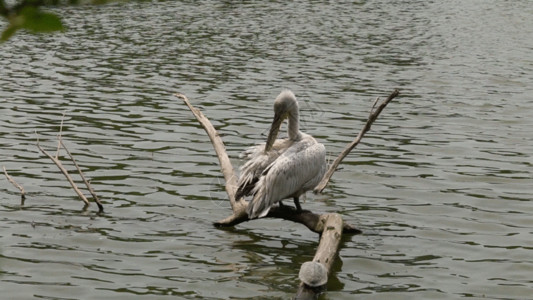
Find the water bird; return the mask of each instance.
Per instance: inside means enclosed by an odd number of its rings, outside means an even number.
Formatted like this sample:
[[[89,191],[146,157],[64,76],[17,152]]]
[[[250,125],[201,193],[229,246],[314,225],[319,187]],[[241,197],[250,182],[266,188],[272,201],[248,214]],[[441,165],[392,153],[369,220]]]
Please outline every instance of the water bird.
[[[298,211],[302,210],[298,198],[318,185],[326,170],[326,151],[324,145],[318,142],[310,135],[300,131],[298,102],[294,94],[289,90],[283,90],[276,98],[274,102],[274,117],[265,143],[253,146],[244,151],[241,157],[247,160],[241,169],[236,196],[236,201],[251,194],[252,198],[248,206],[247,212],[250,219],[263,217],[267,215],[271,207],[276,203],[283,205],[281,201],[288,198],[292,198]],[[288,119],[288,138],[276,139],[284,119]]]

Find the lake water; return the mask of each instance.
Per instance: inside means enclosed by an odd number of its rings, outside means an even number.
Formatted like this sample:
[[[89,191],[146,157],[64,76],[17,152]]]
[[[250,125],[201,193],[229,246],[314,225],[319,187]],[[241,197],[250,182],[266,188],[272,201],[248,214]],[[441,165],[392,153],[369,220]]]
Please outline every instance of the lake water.
[[[303,130],[325,144],[331,160],[357,135],[376,96],[385,97],[397,87],[402,94],[388,106],[360,145],[347,157],[323,195],[309,195],[304,207],[316,212],[338,212],[364,234],[345,237],[323,299],[533,299],[533,157],[533,2],[524,1],[400,1],[314,2],[160,1],[55,9],[69,29],[63,33],[48,35],[18,34],[0,47],[0,162],[29,194],[23,206],[18,192],[3,176],[0,182],[0,287],[4,299],[289,299],[297,289],[299,265],[313,258],[319,237],[299,224],[269,219],[255,221],[224,230],[213,227],[211,223],[231,214],[217,160],[206,135],[174,92],[182,92],[209,117],[222,136],[235,166],[241,165],[237,155],[248,146],[263,141],[272,117],[272,101],[283,87],[292,89],[301,102]],[[94,203],[87,211],[54,164],[37,150],[36,139],[53,154],[62,114],[66,112],[62,136],[104,203],[105,213],[99,216]]]

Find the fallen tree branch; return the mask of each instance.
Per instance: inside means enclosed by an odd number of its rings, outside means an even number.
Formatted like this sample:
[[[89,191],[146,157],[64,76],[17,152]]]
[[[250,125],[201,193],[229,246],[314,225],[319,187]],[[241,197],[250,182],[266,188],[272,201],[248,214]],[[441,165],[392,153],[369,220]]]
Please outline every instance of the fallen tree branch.
[[[74,190],[80,198],[85,204],[87,207],[89,204],[89,202],[75,183],[72,178],[62,164],[58,159],[47,152],[41,147],[39,143],[37,143],[37,146],[40,151],[51,159],[65,176],[71,185]]]
[[[65,111],[64,111],[62,116],[59,130],[57,138],[58,138],[58,143],[55,158],[58,159],[59,157],[59,153],[61,148],[62,140],[62,132],[64,120],[66,113]]]
[[[301,282],[297,292],[295,298],[300,300],[307,299],[316,299],[325,289],[324,287],[331,272],[331,268],[337,254],[339,245],[343,231],[343,222],[342,218],[339,214],[333,213],[320,216],[320,222],[323,226],[320,241],[314,257],[311,263],[304,263],[301,268],[300,275]],[[321,268],[325,271],[320,272]]]
[[[89,182],[84,175],[84,174],[74,158],[66,146],[63,142],[61,136],[59,136],[60,144],[64,149],[70,158],[74,165],[78,171],[81,178],[85,184],[89,192],[90,193],[97,204],[100,213],[103,212],[103,206]],[[58,151],[59,153],[59,148]]]
[[[320,193],[324,190],[333,174],[336,170],[338,166],[342,161],[361,140],[367,131],[368,132],[370,130],[371,126],[383,110],[392,99],[399,95],[399,91],[400,90],[396,89],[389,95],[387,99],[377,106],[379,98],[375,101],[370,113],[367,121],[365,125],[361,130],[357,136],[354,141],[347,145],[343,151],[339,155],[332,164],[318,185],[314,189],[313,191],[315,194]]]
[[[14,186],[20,190],[21,194],[21,200],[24,201],[25,199],[25,192],[24,188],[13,179],[8,173],[4,165],[3,167],[4,173],[8,181],[14,185],[12,186]]]
[[[241,211],[246,203],[246,201],[235,201],[241,199],[235,199],[235,194],[237,187],[237,178],[235,175],[234,169],[226,152],[224,144],[218,133],[214,128],[208,118],[204,116],[200,110],[191,105],[188,99],[185,95],[178,93],[173,95],[182,99],[200,123],[208,135],[212,143],[220,163],[221,171],[225,179],[225,188],[229,198],[231,206],[233,211]]]
[[[296,222],[304,225],[313,232],[321,234],[324,227],[323,215],[316,214],[308,210],[303,210],[299,211],[295,208],[287,205],[275,206],[271,208],[269,212],[264,218],[276,218]],[[220,227],[229,227],[237,225],[244,222],[250,221],[245,208],[243,213],[235,213],[229,217],[220,221],[214,223],[215,226]],[[362,232],[349,223],[343,223],[342,232],[345,233],[359,234]]]
[[[99,213],[103,213],[103,206],[86,177],[85,176],[75,159],[64,143],[62,137],[62,132],[65,114],[64,112],[61,121],[60,127],[57,138],[58,138],[58,144],[56,154],[57,155],[53,156],[47,152],[41,147],[39,143],[39,139],[37,139],[37,146],[40,151],[51,159],[65,176],[78,196],[85,204],[84,209],[86,209],[90,203],[88,200],[78,187],[68,172],[59,159],[59,154],[62,146],[63,147],[73,163],[79,173],[81,178],[95,201],[99,209]]]

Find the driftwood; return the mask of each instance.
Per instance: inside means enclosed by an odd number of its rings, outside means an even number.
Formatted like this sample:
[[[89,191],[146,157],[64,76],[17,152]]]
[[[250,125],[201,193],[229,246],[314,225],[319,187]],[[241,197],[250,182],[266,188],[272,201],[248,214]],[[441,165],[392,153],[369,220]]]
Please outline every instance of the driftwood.
[[[292,207],[284,205],[272,207],[266,217],[283,219],[302,224],[312,231],[320,234],[321,238],[313,262],[320,264],[325,268],[325,276],[329,275],[331,267],[337,252],[342,233],[362,233],[350,224],[344,222],[339,214],[325,214],[319,215],[307,210],[298,211]],[[207,133],[212,143],[220,163],[222,173],[226,181],[225,188],[229,198],[233,214],[213,224],[218,227],[224,227],[233,226],[249,220],[246,210],[248,203],[245,199],[235,199],[235,194],[237,187],[237,177],[226,152],[224,144],[218,133],[214,128],[208,118],[203,115],[201,111],[193,106],[185,95],[176,92],[175,96],[181,98],[188,107]],[[375,102],[370,114],[368,120],[356,139],[345,148],[330,167],[317,187],[313,192],[318,193],[323,191],[335,171],[342,160],[359,142],[388,103],[400,93],[396,89],[385,101],[376,107],[379,97]],[[325,283],[318,287],[312,287],[301,281],[296,297],[298,299],[316,299],[324,289]]]
[[[339,245],[343,231],[343,222],[342,217],[338,214],[326,214],[321,216],[320,224],[322,224],[322,232],[318,248],[312,262],[323,265],[326,272],[320,276],[314,276],[313,280],[319,282],[326,282],[333,263],[337,254]],[[305,263],[300,270],[300,278],[302,281],[299,286],[295,299],[316,299],[318,295],[324,291],[325,289],[324,285],[314,287],[309,285],[303,277],[302,279],[302,273],[306,271],[305,268]]]
[[[181,98],[191,111],[207,133],[212,143],[220,163],[221,171],[226,181],[225,188],[229,198],[231,207],[234,212],[241,211],[245,214],[247,204],[243,201],[236,201],[235,196],[237,185],[237,178],[230,160],[226,152],[224,144],[218,133],[214,128],[209,120],[203,115],[201,111],[193,106],[185,95],[177,93],[174,96]]]
[[[304,209],[299,211],[294,207],[286,205],[276,206],[271,208],[269,212],[264,218],[277,218],[295,222],[305,225],[311,231],[321,234],[323,230],[323,224],[320,220],[326,215],[320,215]],[[214,223],[215,226],[220,227],[230,227],[250,220],[246,212],[247,201],[245,205],[246,205],[242,214],[240,211],[225,219]],[[362,232],[349,223],[344,223],[342,227],[342,232],[346,233],[358,234]]]
[[[347,145],[343,151],[339,155],[332,164],[320,182],[313,191],[315,193],[320,193],[324,190],[328,183],[331,177],[336,170],[338,166],[342,161],[352,150],[358,144],[365,134],[365,133],[369,131],[373,123],[377,118],[390,101],[400,94],[397,89],[391,93],[388,98],[376,107],[379,101],[379,98],[376,99],[370,113],[366,123],[357,136],[354,141]]]
[[[103,206],[95,192],[89,182],[84,175],[84,174],[79,166],[73,156],[65,145],[62,139],[60,139],[60,143],[61,145],[68,155],[76,168],[82,180],[86,186],[89,192],[92,196],[95,201],[96,202],[99,209],[99,212],[103,212]]]
[[[24,188],[13,179],[8,173],[4,165],[3,167],[4,173],[8,181],[14,185],[12,186],[14,186],[20,190],[21,194],[21,201],[24,202],[25,198],[25,192]]]
[[[99,209],[99,213],[103,213],[103,206],[90,184],[84,175],[81,169],[77,163],[73,156],[65,145],[62,138],[62,134],[63,120],[65,115],[64,113],[61,122],[60,129],[58,135],[58,144],[56,154],[57,155],[53,156],[42,148],[39,143],[39,140],[37,140],[37,146],[39,150],[53,161],[63,174],[66,178],[76,193],[79,197],[85,204],[83,209],[85,209],[89,206],[90,202],[89,201],[76,184],[65,167],[63,165],[59,159],[59,153],[62,147],[66,152],[71,160],[78,171],[82,180],[91,194],[97,205]]]
[[[67,170],[59,160],[57,156],[53,156],[47,152],[41,147],[39,143],[38,142],[37,146],[40,151],[51,159],[56,165],[64,175],[76,193],[85,204],[86,206],[90,205],[88,200],[78,187],[72,178],[69,174]]]

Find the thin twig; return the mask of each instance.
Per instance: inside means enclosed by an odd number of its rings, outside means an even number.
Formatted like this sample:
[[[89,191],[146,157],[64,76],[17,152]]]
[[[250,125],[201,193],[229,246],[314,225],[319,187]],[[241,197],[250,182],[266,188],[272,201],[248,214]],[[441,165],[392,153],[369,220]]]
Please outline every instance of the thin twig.
[[[98,208],[99,208],[99,212],[103,212],[103,206],[93,189],[89,182],[84,175],[84,174],[74,158],[64,143],[62,139],[61,138],[60,143],[61,145],[64,149],[70,158],[74,165],[78,171],[82,179],[93,198],[97,204]]]
[[[338,166],[342,161],[360,141],[366,133],[370,130],[371,126],[376,119],[383,110],[392,99],[399,95],[399,90],[397,89],[391,93],[386,100],[381,103],[376,107],[378,98],[374,103],[371,111],[367,121],[365,125],[361,130],[357,136],[354,141],[347,145],[346,147],[339,155],[330,167],[320,182],[313,191],[315,193],[320,193],[324,190],[333,174],[336,170]]]
[[[370,110],[369,114],[373,114],[372,113],[379,102],[380,98],[381,97],[376,97],[376,98]]]
[[[81,200],[84,201],[86,206],[89,205],[89,201],[87,199],[80,190],[75,183],[72,178],[62,164],[58,159],[47,152],[41,147],[39,143],[37,143],[37,146],[41,152],[50,158],[56,165],[64,175],[67,179],[76,193],[77,193]]]
[[[64,120],[64,118],[66,114],[64,111],[61,120],[60,127],[58,135],[58,144],[56,153],[55,158],[58,159],[59,155],[60,147],[61,149],[62,139],[62,131]]]
[[[8,181],[14,185],[17,188],[21,191],[21,199],[24,200],[25,198],[25,192],[24,188],[13,179],[8,173],[4,165],[3,167],[4,173]]]

